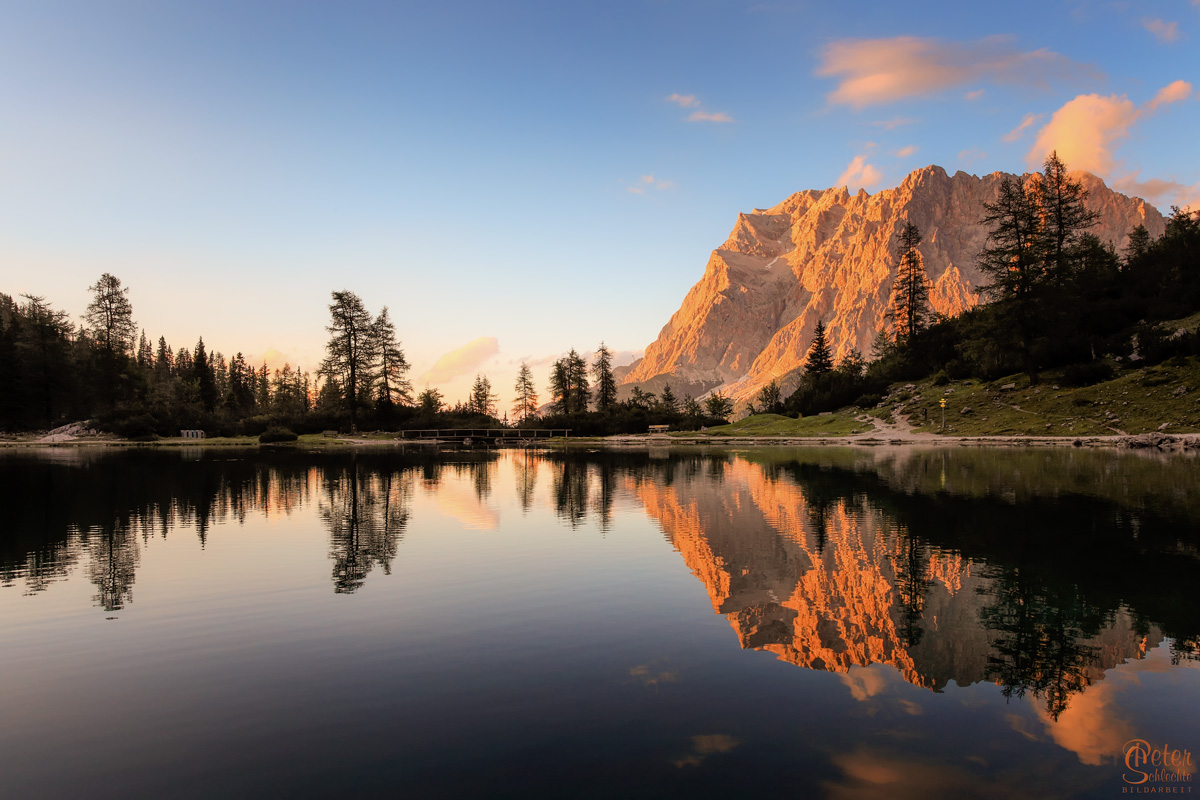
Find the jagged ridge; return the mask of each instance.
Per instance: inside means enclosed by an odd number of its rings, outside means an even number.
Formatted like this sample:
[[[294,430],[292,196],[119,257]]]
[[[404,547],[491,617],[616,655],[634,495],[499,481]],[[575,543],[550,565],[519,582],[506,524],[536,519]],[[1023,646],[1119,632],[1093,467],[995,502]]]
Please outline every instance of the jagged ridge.
[[[806,353],[817,321],[824,319],[836,358],[856,349],[868,355],[884,322],[896,269],[896,239],[905,221],[916,223],[924,237],[920,250],[932,285],[931,302],[936,312],[954,316],[978,303],[977,287],[983,282],[975,263],[988,232],[981,222],[985,203],[995,202],[1006,172],[979,177],[959,171],[951,177],[940,167],[931,165],[908,175],[896,189],[850,194],[845,188],[799,191],[772,208],[740,214],[727,240],[712,253],[702,278],[694,285],[658,337],[622,377],[622,383],[656,387],[666,380],[695,394],[718,388],[736,400],[750,399],[770,380],[780,378],[789,392]],[[1146,201],[1116,193],[1091,173],[1074,173],[1089,192],[1088,205],[1099,213],[1099,223],[1090,231],[1105,242],[1123,249],[1130,230],[1141,223],[1156,237],[1165,229],[1162,215]]]

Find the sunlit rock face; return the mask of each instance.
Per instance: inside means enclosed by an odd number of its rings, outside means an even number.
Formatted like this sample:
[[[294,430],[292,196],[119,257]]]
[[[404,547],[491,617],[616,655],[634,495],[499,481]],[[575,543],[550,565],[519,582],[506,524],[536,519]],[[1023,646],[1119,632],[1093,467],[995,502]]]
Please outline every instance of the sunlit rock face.
[[[985,282],[975,263],[987,237],[984,204],[996,201],[1005,172],[979,177],[960,172],[950,177],[940,166],[929,166],[908,175],[898,187],[873,194],[836,189],[800,191],[772,208],[740,214],[728,239],[712,253],[702,278],[694,285],[658,337],[624,376],[623,383],[641,383],[655,389],[665,380],[692,390],[718,387],[736,399],[752,398],[767,382],[778,377],[790,391],[789,378],[801,366],[818,320],[824,320],[836,358],[856,349],[869,356],[879,331],[883,329],[897,266],[896,243],[904,223],[913,222],[923,234],[921,252],[931,287],[931,304],[936,312],[953,316],[979,303],[978,287]],[[1141,223],[1156,237],[1164,231],[1164,219],[1151,204],[1111,191],[1099,178],[1087,173],[1075,174],[1089,192],[1088,205],[1099,213],[1099,222],[1090,232],[1121,251],[1126,246],[1129,231]]]
[[[725,616],[743,648],[769,651],[781,660],[808,669],[846,673],[852,668],[886,663],[912,684],[938,691],[952,682],[964,686],[982,681],[1003,682],[1015,663],[1037,694],[1060,711],[1070,698],[1125,660],[1139,658],[1163,639],[1156,627],[1139,633],[1123,609],[1086,632],[1064,621],[1062,642],[1052,642],[1055,618],[1013,621],[1025,604],[1002,579],[989,573],[988,565],[931,545],[860,495],[825,495],[770,474],[764,467],[739,460],[715,467],[722,474],[675,479],[668,485],[646,481],[630,487],[707,591],[715,612]],[[1026,630],[1038,632],[1029,642],[1020,641]],[[712,477],[720,477],[721,491],[712,491]]]

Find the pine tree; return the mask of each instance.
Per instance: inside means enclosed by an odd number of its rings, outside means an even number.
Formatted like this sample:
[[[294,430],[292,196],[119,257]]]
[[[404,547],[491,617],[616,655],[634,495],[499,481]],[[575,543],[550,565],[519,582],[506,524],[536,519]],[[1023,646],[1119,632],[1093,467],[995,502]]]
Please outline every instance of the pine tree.
[[[718,418],[727,421],[729,416],[733,413],[733,403],[718,391],[715,392],[706,399],[704,407],[709,416]]]
[[[1038,186],[1037,197],[1043,219],[1043,272],[1049,282],[1060,288],[1073,276],[1078,246],[1085,231],[1097,223],[1100,215],[1086,207],[1085,202],[1088,194],[1079,181],[1070,179],[1066,165],[1058,158],[1055,150],[1045,159],[1044,168]]]
[[[783,405],[780,387],[777,381],[773,379],[763,387],[758,396],[759,409],[761,413],[780,414],[783,410]]]
[[[440,392],[436,388],[427,386],[417,397],[418,406],[422,414],[430,415],[438,413],[442,410],[443,403],[442,402],[443,398]]]
[[[137,349],[137,362],[139,366],[144,369],[150,369],[154,363],[154,352],[152,346],[147,338],[144,330],[142,330]]]
[[[494,417],[496,410],[495,404],[496,396],[492,391],[489,379],[482,375],[477,375],[471,391],[469,406],[471,411],[478,414]]]
[[[217,399],[217,390],[213,371],[206,353],[202,337],[198,341],[193,354],[191,379],[195,381],[199,391],[200,399],[206,411],[214,410]]]
[[[587,411],[590,397],[590,389],[587,375],[588,371],[587,365],[583,358],[573,349],[568,353],[566,364],[569,388],[568,392],[569,396],[568,404],[572,413],[582,413]]]
[[[818,320],[814,333],[814,337],[808,351],[805,367],[805,373],[811,375],[818,375],[830,372],[833,368],[832,352],[828,345],[826,337],[826,329],[822,320]]]
[[[617,386],[611,367],[612,355],[602,341],[593,360],[592,373],[595,384],[594,400],[596,411],[605,412],[615,403],[617,395]]]
[[[132,306],[128,298],[128,288],[123,288],[119,279],[105,272],[89,289],[93,294],[93,299],[88,307],[84,318],[87,330],[107,353],[126,355],[131,348],[137,329],[132,316]]]
[[[538,398],[532,372],[526,363],[522,362],[514,388],[516,399],[512,409],[514,419],[523,422],[536,415]]]
[[[377,400],[385,405],[410,405],[412,401],[411,393],[412,389],[411,384],[405,376],[410,367],[397,340],[394,326],[390,319],[387,306],[384,306],[372,325],[373,346],[377,361],[378,369]]]
[[[919,247],[922,237],[918,227],[907,221],[900,232],[897,253],[898,263],[896,276],[892,290],[892,304],[888,314],[893,323],[897,344],[910,344],[927,322],[930,310],[929,304],[928,281]]]
[[[339,386],[344,394],[344,400],[349,411],[351,432],[357,432],[358,411],[360,400],[369,389],[375,360],[374,336],[372,320],[361,299],[351,291],[332,292],[333,303],[329,307],[331,322],[327,327],[330,337],[326,347],[327,355],[320,367],[320,372]]]
[[[686,394],[682,404],[682,410],[684,415],[697,420],[702,414],[702,409],[699,403],[689,394]]]
[[[1033,351],[1033,343],[1040,325],[1038,302],[1046,274],[1045,269],[1044,217],[1035,191],[1029,191],[1022,182],[1006,177],[1002,182],[996,203],[984,205],[987,212],[983,222],[991,227],[987,244],[977,258],[977,266],[991,281],[979,289],[1001,305],[997,310],[1002,317],[1011,317],[1011,329],[1017,338],[1016,345],[1031,381],[1037,382],[1038,370]]]
[[[678,410],[679,402],[673,392],[669,383],[664,383],[663,388],[660,392],[658,401],[663,410],[669,413],[676,413]]]

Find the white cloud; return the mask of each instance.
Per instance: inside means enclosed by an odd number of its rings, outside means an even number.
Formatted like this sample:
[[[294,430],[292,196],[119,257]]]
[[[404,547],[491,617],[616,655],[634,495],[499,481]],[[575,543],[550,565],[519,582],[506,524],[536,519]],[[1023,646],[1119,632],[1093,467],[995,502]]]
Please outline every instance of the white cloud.
[[[1175,22],[1167,22],[1158,18],[1147,18],[1142,21],[1143,27],[1157,38],[1160,42],[1171,43],[1177,41],[1179,37],[1178,24]]]
[[[1027,113],[1020,124],[1002,137],[1003,141],[1008,142],[1012,142],[1016,141],[1022,137],[1027,129],[1040,120],[1045,115]]]
[[[427,384],[437,384],[447,382],[458,376],[470,374],[490,358],[499,352],[497,337],[479,337],[456,349],[442,355],[430,370],[418,379],[418,383]]]
[[[915,145],[909,145],[894,152],[897,157],[904,158],[908,157],[916,153],[919,148]]]
[[[881,172],[874,166],[866,162],[866,155],[856,155],[833,185],[837,187],[845,186],[849,189],[864,188],[877,184],[882,178]]]
[[[685,108],[689,108],[698,106],[699,102],[695,95],[682,95],[674,93],[665,98],[666,102],[673,103]]]
[[[937,39],[902,36],[888,39],[844,39],[829,44],[822,51],[818,75],[837,78],[841,83],[828,97],[830,102],[860,108],[915,96],[931,95],[955,86],[986,79],[995,82],[1040,86],[1045,84],[1047,77],[1068,76],[1085,69],[1051,50],[1018,51],[1006,37],[991,37],[968,43],[946,42]]]
[[[715,112],[695,111],[688,116],[687,121],[691,122],[704,121],[722,123],[730,123],[735,120],[725,112]]]

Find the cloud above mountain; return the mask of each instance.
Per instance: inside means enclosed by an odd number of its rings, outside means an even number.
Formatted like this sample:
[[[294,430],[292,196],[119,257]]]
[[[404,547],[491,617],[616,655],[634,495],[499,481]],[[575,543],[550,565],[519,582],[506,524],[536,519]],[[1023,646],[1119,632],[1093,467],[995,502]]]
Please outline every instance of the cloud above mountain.
[[[827,96],[830,103],[851,106],[858,109],[912,97],[933,95],[951,88],[987,80],[997,83],[1044,86],[1050,78],[1061,78],[1095,71],[1046,48],[1026,52],[1016,48],[1008,37],[994,36],[971,42],[949,42],[933,38],[901,36],[887,39],[844,39],[833,42],[823,49],[817,75],[838,79],[838,87]]]

